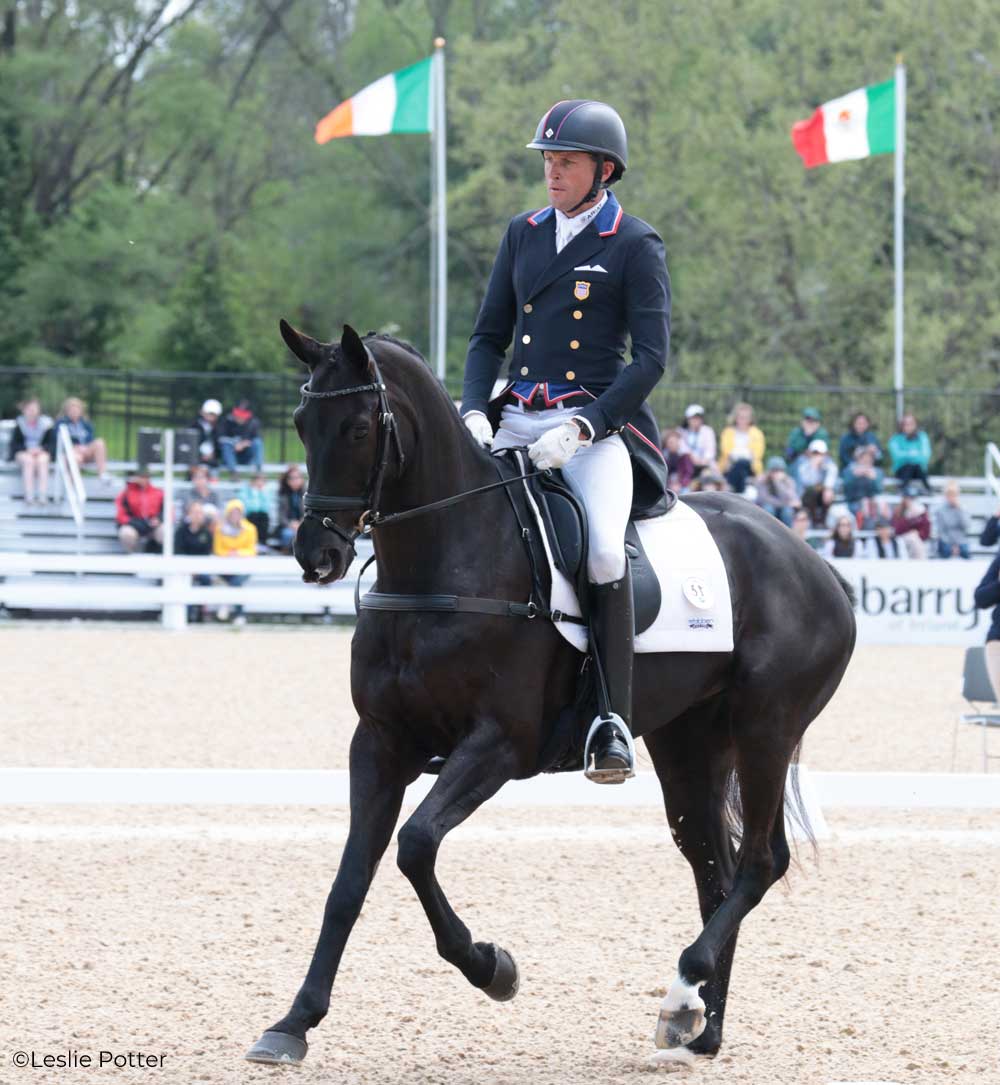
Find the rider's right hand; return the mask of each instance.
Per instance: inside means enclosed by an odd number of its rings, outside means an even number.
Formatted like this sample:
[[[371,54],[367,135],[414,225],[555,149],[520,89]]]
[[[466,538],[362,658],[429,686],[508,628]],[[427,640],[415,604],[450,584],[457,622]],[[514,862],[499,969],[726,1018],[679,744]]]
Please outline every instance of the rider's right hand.
[[[481,411],[471,411],[462,418],[478,445],[483,448],[491,448],[493,441],[493,432],[489,420]]]

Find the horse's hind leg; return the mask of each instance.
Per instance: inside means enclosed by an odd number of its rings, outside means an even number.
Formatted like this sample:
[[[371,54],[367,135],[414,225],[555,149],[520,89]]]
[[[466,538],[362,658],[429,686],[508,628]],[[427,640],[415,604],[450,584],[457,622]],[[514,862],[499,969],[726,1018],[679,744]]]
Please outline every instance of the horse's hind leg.
[[[464,820],[516,775],[516,759],[512,748],[495,723],[481,723],[453,749],[430,792],[398,833],[398,865],[415,889],[431,925],[439,954],[460,970],[471,983],[499,1002],[514,998],[518,985],[517,969],[510,954],[494,944],[473,942],[469,930],[452,909],[436,878],[435,863],[438,850],[446,834]]]
[[[287,1015],[265,1032],[245,1057],[251,1061],[274,1063],[300,1062],[307,1052],[306,1033],[320,1022],[328,1011],[333,984],[348,937],[360,912],[380,859],[395,827],[407,784],[417,777],[424,759],[387,746],[381,736],[361,722],[355,732],[350,749],[350,829],[342,859],[326,904],[320,935],[305,979]]]

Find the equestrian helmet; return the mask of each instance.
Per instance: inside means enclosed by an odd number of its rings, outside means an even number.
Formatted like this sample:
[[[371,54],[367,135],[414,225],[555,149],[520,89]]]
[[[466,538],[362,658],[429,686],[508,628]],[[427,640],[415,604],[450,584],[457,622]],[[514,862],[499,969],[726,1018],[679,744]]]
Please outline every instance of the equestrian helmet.
[[[614,169],[606,184],[611,184],[620,179],[627,167],[627,134],[620,116],[611,106],[599,101],[576,99],[561,101],[552,106],[539,121],[533,141],[526,145],[528,149],[541,150],[577,150],[606,157],[614,163]]]

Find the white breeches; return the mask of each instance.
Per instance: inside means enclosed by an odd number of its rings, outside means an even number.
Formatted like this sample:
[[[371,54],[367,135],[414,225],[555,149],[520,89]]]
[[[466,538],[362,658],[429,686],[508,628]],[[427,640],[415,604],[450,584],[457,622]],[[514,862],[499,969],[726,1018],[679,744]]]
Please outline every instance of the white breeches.
[[[624,536],[631,510],[633,491],[632,465],[629,453],[620,435],[614,434],[577,451],[562,470],[579,488],[586,508],[589,534],[588,578],[591,583],[604,584],[620,579],[625,573]],[[493,452],[530,445],[544,433],[568,420],[573,410],[561,407],[538,411],[524,411],[518,406],[508,405],[503,408],[501,424],[493,443]]]

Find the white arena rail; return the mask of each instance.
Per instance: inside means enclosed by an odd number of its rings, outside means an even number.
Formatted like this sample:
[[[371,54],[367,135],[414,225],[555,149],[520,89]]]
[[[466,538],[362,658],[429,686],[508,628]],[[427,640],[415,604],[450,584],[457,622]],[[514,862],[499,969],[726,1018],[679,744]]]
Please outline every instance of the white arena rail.
[[[300,566],[290,556],[262,556],[251,558],[223,558],[208,556],[33,554],[0,552],[0,605],[9,609],[76,611],[160,610],[164,627],[177,630],[186,627],[186,606],[242,606],[246,612],[354,616],[354,578],[351,574],[338,584],[321,587],[302,583]],[[240,587],[225,585],[195,586],[191,580],[195,576],[247,575],[252,579]],[[375,579],[373,566],[364,577],[365,590]]]

